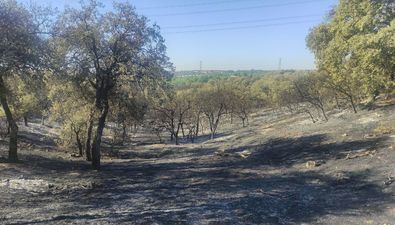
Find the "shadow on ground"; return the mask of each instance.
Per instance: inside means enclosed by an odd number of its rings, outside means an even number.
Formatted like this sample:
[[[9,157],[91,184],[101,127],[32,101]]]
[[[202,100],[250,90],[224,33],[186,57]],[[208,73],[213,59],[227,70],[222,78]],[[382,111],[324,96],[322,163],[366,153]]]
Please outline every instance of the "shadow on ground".
[[[49,205],[54,204],[60,205],[57,215],[47,219],[21,219],[13,220],[14,224],[52,223],[58,222],[69,223],[77,223],[107,221],[118,224],[133,222],[139,224],[189,224],[193,223],[206,224],[268,224],[317,223],[321,217],[331,215],[364,215],[378,213],[387,206],[395,203],[393,195],[386,193],[381,185],[372,181],[373,174],[365,170],[335,174],[323,174],[316,171],[301,171],[289,170],[290,166],[310,160],[334,160],[345,157],[346,153],[365,148],[373,148],[379,146],[383,139],[358,140],[340,143],[328,143],[325,135],[313,135],[290,139],[273,139],[261,145],[248,146],[232,151],[237,152],[247,149],[254,149],[253,155],[246,159],[233,159],[214,156],[215,149],[204,150],[198,149],[184,151],[196,151],[197,153],[187,152],[197,160],[177,162],[169,160],[158,163],[139,161],[104,163],[101,173],[85,172],[87,164],[82,164],[76,168],[74,162],[57,160],[39,159],[36,168],[41,171],[54,170],[61,172],[72,170],[81,171],[80,179],[94,178],[100,185],[88,190],[75,190],[71,192],[54,194],[46,193],[34,197],[27,202],[18,202],[21,206],[34,208],[45,215],[51,213]],[[177,158],[181,150],[166,153],[166,158]],[[212,160],[198,160],[203,154],[212,155]],[[0,208],[5,206],[0,203]]]
[[[235,153],[250,150],[253,155],[247,159],[235,162],[241,166],[247,166],[263,164],[267,164],[271,166],[293,166],[294,164],[305,163],[308,161],[314,160],[326,161],[336,159],[343,159],[347,157],[347,155],[357,151],[378,149],[384,146],[384,142],[389,139],[386,137],[373,138],[361,140],[355,140],[340,142],[330,142],[326,135],[322,134],[316,135],[304,136],[296,138],[279,138],[268,140],[265,144],[249,145],[227,151],[229,153]]]

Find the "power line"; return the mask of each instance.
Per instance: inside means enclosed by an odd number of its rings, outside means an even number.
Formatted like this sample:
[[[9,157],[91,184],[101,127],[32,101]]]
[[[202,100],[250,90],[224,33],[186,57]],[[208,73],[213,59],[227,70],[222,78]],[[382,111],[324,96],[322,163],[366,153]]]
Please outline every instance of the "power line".
[[[303,20],[305,21],[290,22],[282,23],[266,24],[250,26],[245,26],[233,27],[225,28],[207,29],[196,30],[186,31],[169,32],[165,32],[165,34],[174,34],[193,33],[210,32],[217,31],[236,30],[241,30],[245,29],[258,28],[267,27],[280,26],[296,24],[308,23],[313,22],[320,22],[317,20]]]
[[[240,0],[226,0],[226,1],[208,2],[197,3],[185,4],[176,5],[158,6],[144,7],[139,9],[146,10],[155,9],[174,8],[181,8],[197,6],[202,6],[217,5],[229,3],[233,3],[240,2]],[[249,2],[256,1],[263,1],[261,0],[243,0],[243,2],[244,2],[251,1]]]
[[[218,23],[206,24],[190,25],[178,26],[174,26],[162,27],[162,29],[171,29],[188,28],[207,27],[213,26],[228,25],[240,24],[253,23],[262,22],[275,21],[289,19],[296,19],[307,18],[316,17],[320,17],[323,15],[315,14],[311,14],[313,15],[294,16],[285,17],[271,18],[256,20],[250,20],[240,21],[230,22]]]
[[[214,10],[196,11],[192,12],[178,13],[162,14],[152,15],[147,15],[150,17],[159,17],[176,16],[187,15],[206,14],[222,12],[240,11],[245,10],[256,9],[274,7],[297,5],[308,3],[317,2],[321,0],[308,0],[306,1],[290,2],[286,3],[274,4],[270,4],[254,6],[237,8],[224,9]]]

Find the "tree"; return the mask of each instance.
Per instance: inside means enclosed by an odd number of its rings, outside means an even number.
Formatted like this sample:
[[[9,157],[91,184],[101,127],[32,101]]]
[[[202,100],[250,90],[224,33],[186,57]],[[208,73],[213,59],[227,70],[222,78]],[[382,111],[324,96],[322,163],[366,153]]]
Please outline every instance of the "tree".
[[[242,120],[243,127],[246,127],[246,122],[248,122],[248,118],[252,111],[254,107],[254,105],[250,85],[251,85],[246,79],[240,78],[231,78],[226,81],[227,95],[228,108],[230,109],[230,113],[235,115]]]
[[[110,105],[112,105],[110,113],[111,117],[110,118],[111,121],[115,122],[116,126],[114,129],[113,144],[124,144],[127,138],[128,131],[128,127],[135,126],[142,124],[144,120],[148,110],[148,101],[143,94],[143,91],[135,84],[131,84],[127,85],[122,85],[122,86],[111,99]]]
[[[300,77],[294,81],[294,87],[300,98],[300,102],[310,104],[306,107],[313,107],[320,111],[325,120],[328,121],[328,117],[326,113],[326,109],[325,108],[328,101],[326,98],[330,96],[327,94],[327,90],[325,87],[325,77],[319,75],[321,74],[316,74],[312,73],[311,75],[305,76]]]
[[[226,104],[226,98],[227,94],[225,89],[220,81],[215,81],[207,84],[202,87],[199,91],[198,95],[198,99],[202,113],[205,115],[208,121],[211,134],[211,139],[214,139],[216,134],[221,117],[226,114],[227,105]]]
[[[42,67],[42,61],[45,55],[42,49],[46,49],[44,38],[41,34],[45,23],[44,16],[41,11],[27,8],[13,0],[2,0],[0,3],[0,50],[1,54],[0,59],[0,101],[6,116],[10,129],[9,159],[12,163],[18,161],[17,152],[17,147],[18,127],[8,100],[12,91],[7,88],[6,79],[12,76],[17,76],[21,79],[31,76],[36,75],[37,69]]]
[[[395,23],[393,19],[395,16],[395,2],[387,0],[341,0],[330,16],[327,21],[321,24],[312,30],[307,38],[307,45],[312,51],[316,57],[319,70],[327,73],[330,78],[328,83],[339,93],[347,97],[354,111],[357,112],[356,105],[362,97],[368,97],[373,100],[379,93],[393,90],[395,86],[394,83],[394,77],[395,43],[393,38],[395,33]]]
[[[39,80],[34,77],[26,78],[22,79],[18,76],[10,76],[5,79],[9,93],[8,101],[14,114],[14,119],[18,120],[22,118],[25,126],[28,126],[28,121],[29,117],[34,116],[39,116],[43,115],[44,111],[48,109],[47,89],[41,75]]]
[[[88,126],[87,119],[92,109],[92,105],[89,101],[89,98],[85,98],[79,90],[75,83],[62,79],[55,79],[55,76],[48,85],[50,90],[48,96],[51,102],[50,115],[51,113],[51,119],[61,125],[60,144],[66,147],[78,147],[78,154],[81,158],[84,154],[85,149],[85,155],[88,161],[90,158],[90,151],[85,148],[84,143],[86,143]]]
[[[190,110],[187,111],[187,115],[185,117],[185,122],[184,120],[185,128],[186,128],[188,132],[187,133],[188,139],[193,143],[196,137],[198,137],[201,131],[202,119],[202,107],[200,101],[199,103],[198,89],[201,87],[197,86],[193,86],[186,89],[188,90],[182,90],[186,93],[183,95],[187,96],[187,97],[190,102]]]
[[[188,112],[191,108],[191,103],[187,95],[180,91],[173,93],[169,93],[161,99],[160,98],[158,103],[154,103],[154,108],[157,112],[158,119],[163,126],[170,133],[172,141],[174,139],[177,146],[179,144],[179,132],[184,129],[185,120]]]
[[[109,100],[113,93],[119,89],[120,83],[126,80],[143,81],[166,75],[171,66],[166,55],[166,48],[157,26],[151,26],[146,18],[138,15],[132,5],[128,3],[114,3],[112,12],[105,12],[97,1],[92,0],[82,4],[81,9],[67,9],[58,22],[56,28],[58,48],[63,52],[64,60],[69,74],[91,84],[95,91],[95,104],[97,127],[93,140],[92,149],[92,164],[95,169],[100,169],[100,149],[102,137],[110,107]]]

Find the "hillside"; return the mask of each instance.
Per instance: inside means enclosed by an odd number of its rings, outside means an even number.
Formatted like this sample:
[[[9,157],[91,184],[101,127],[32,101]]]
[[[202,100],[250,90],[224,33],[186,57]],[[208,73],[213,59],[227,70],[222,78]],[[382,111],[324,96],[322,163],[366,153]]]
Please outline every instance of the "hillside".
[[[254,114],[248,127],[244,128],[238,123],[224,127],[214,141],[202,137],[193,144],[185,143],[179,146],[153,143],[153,136],[141,131],[136,134],[128,145],[116,147],[116,154],[104,157],[102,172],[91,171],[87,162],[71,157],[70,153],[60,152],[54,144],[57,133],[56,129],[34,123],[27,127],[21,126],[21,164],[0,163],[0,224],[68,224],[73,223],[96,224],[273,224],[392,224],[395,218],[395,105],[387,103],[372,110],[364,110],[357,114],[332,110],[329,122],[312,123],[306,115],[295,115],[264,110]],[[6,142],[2,141],[1,156],[6,157]]]

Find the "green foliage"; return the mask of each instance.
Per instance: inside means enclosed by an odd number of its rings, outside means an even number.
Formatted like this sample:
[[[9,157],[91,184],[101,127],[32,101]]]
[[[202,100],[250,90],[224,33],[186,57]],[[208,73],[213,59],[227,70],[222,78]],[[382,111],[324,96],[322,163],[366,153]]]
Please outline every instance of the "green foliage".
[[[26,106],[22,111],[26,111],[32,108],[30,101],[34,102],[36,98],[30,95],[18,96],[12,96],[9,94],[20,92],[21,85],[15,83],[10,85],[6,83],[7,79],[13,79],[9,77],[18,77],[21,81],[34,75],[39,75],[38,71],[42,70],[44,66],[46,44],[45,37],[39,34],[44,30],[48,17],[47,17],[49,10],[45,11],[32,8],[28,8],[14,0],[2,0],[0,3],[0,68],[0,101],[8,122],[10,129],[9,154],[9,160],[14,162],[18,160],[17,152],[18,127],[14,117],[14,113],[8,103],[8,99],[13,97],[14,103]],[[19,110],[19,107],[14,106],[14,110]],[[9,88],[18,88],[12,90]]]
[[[50,90],[48,96],[51,101],[50,115],[51,115],[50,119],[55,122],[59,123],[61,127],[60,139],[59,144],[64,147],[71,148],[80,147],[78,142],[82,143],[86,140],[87,125],[89,116],[93,109],[93,104],[83,96],[74,83],[61,80],[52,79],[48,85]]]
[[[177,88],[181,88],[204,84],[214,80],[225,80],[234,78],[239,77],[250,81],[248,82],[253,82],[263,77],[270,76],[281,76],[296,75],[305,74],[309,71],[295,71],[293,70],[275,71],[248,70],[250,71],[212,71],[206,72],[202,74],[197,72],[192,71],[190,72],[186,71],[182,72],[177,72],[171,81],[172,85],[173,85]]]
[[[326,71],[330,79],[331,86],[343,95],[349,98],[351,102],[355,101],[363,97],[373,97],[377,95],[381,92],[387,92],[393,90],[395,86],[394,72],[395,70],[395,6],[394,2],[382,0],[378,1],[374,0],[340,0],[339,5],[335,8],[333,17],[326,22],[318,26],[312,30],[307,39],[307,45],[314,52],[317,59],[317,63],[320,70]]]

